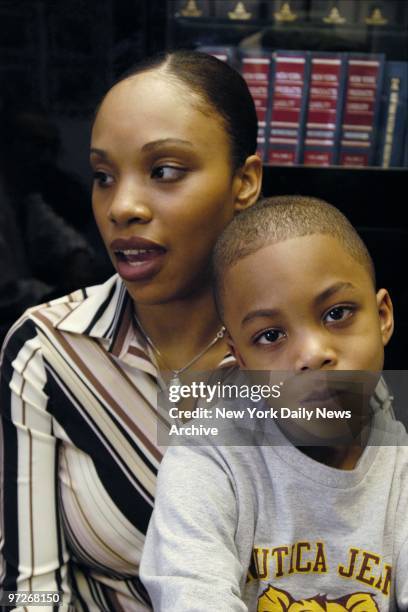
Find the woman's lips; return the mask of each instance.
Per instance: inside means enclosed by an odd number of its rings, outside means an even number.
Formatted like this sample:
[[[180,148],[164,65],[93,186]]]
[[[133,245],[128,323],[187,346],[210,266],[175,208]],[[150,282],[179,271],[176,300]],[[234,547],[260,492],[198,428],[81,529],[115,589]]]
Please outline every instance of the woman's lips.
[[[164,255],[166,254],[166,249],[159,244],[150,240],[139,237],[133,237],[128,239],[119,238],[115,240],[111,243],[110,247],[115,257],[117,270],[120,276],[125,280],[129,281],[148,280],[158,273],[163,264]]]

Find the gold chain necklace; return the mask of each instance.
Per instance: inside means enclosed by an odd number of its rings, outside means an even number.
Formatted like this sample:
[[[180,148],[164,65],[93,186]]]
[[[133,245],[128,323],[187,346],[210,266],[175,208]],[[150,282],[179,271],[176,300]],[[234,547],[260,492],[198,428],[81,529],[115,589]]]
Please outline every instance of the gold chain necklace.
[[[160,351],[148,335],[144,329],[136,315],[134,315],[135,321],[145,340],[163,364],[172,374],[169,385],[175,385],[179,386],[182,384],[179,376],[197,361],[213,346],[221,339],[224,337],[226,329],[225,326],[221,326],[221,327],[213,339],[197,354],[186,364],[183,367],[176,369],[169,367]]]

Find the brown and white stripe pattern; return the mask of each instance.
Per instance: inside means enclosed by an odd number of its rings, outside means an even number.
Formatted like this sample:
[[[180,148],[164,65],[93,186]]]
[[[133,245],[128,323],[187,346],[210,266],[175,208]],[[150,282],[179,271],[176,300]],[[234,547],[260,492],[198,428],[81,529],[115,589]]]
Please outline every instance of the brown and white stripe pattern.
[[[147,596],[137,574],[145,535],[153,504],[157,471],[163,453],[157,444],[157,407],[158,373],[143,339],[132,324],[131,300],[121,280],[115,276],[103,285],[79,291],[46,305],[30,309],[13,327],[4,346],[1,377],[1,422],[3,501],[0,514],[0,583],[5,590],[63,590],[65,594],[63,611],[120,610],[133,611],[149,609]]]

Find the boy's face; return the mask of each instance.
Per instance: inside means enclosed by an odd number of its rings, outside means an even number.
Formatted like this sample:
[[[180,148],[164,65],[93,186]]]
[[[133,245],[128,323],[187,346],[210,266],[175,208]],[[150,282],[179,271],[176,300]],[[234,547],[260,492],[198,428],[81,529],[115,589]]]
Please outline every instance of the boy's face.
[[[239,261],[226,272],[224,280],[224,320],[231,338],[231,347],[241,367],[256,370],[300,371],[305,370],[357,370],[380,371],[383,366],[384,349],[393,331],[392,305],[388,292],[383,288],[376,294],[368,271],[354,259],[333,236],[315,234],[289,239],[263,248]]]

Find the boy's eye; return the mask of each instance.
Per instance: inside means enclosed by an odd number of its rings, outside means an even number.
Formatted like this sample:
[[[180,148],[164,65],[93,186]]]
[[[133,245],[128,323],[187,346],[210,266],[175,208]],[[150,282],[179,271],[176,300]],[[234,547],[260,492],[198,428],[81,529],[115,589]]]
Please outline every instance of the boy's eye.
[[[101,171],[95,171],[93,174],[93,180],[99,187],[104,188],[108,187],[112,185],[114,180],[112,176],[105,172]]]
[[[151,178],[157,179],[170,182],[175,181],[183,177],[187,171],[187,169],[182,167],[166,165],[154,167],[151,173]]]
[[[333,323],[346,320],[353,312],[353,308],[350,306],[336,306],[327,312],[324,317],[325,321],[329,323]]]
[[[269,345],[277,342],[286,335],[281,331],[277,329],[269,329],[258,335],[254,340],[254,344]]]

